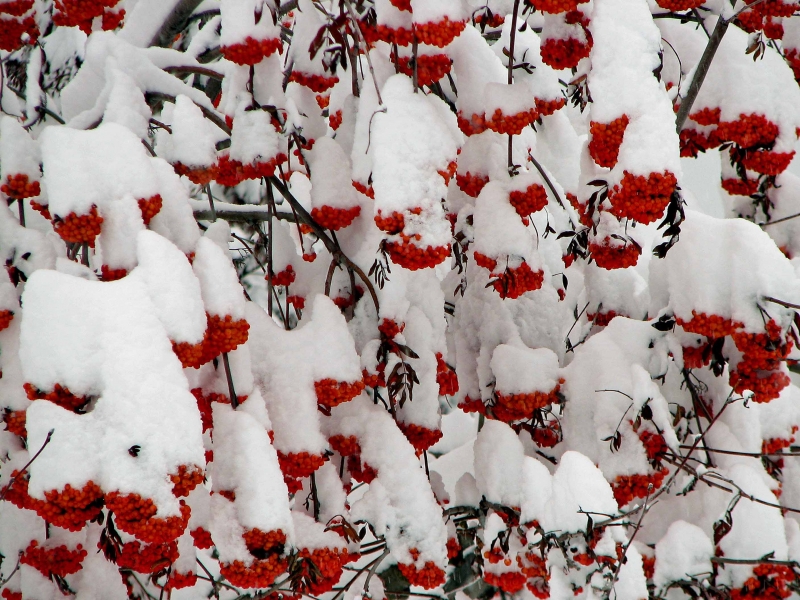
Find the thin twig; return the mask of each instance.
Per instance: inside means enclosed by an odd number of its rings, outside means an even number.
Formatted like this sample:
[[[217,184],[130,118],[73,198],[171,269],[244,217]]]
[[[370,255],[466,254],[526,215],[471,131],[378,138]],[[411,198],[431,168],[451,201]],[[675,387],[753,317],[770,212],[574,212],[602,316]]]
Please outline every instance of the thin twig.
[[[368,45],[365,40],[351,2],[350,0],[344,0],[349,15],[352,22],[360,44],[363,46],[365,55],[374,85],[377,98],[379,105],[383,105],[379,87],[372,64]]]
[[[37,459],[44,449],[51,441],[54,429],[51,429],[48,433],[44,442],[40,448],[30,460],[25,464],[23,468],[14,475],[8,484],[0,495],[0,502],[3,501],[8,491],[18,478],[26,472],[33,462]]]

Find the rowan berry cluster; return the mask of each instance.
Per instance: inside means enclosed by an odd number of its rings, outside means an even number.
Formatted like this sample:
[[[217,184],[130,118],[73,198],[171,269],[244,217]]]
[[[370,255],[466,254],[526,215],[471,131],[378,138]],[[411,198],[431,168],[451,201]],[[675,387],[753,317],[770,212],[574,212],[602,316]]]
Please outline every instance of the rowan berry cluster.
[[[710,345],[706,343],[703,343],[698,346],[684,346],[682,349],[684,367],[688,369],[697,368],[701,368],[710,363],[711,353]]]
[[[338,381],[330,378],[326,378],[319,381],[314,381],[314,386],[318,403],[326,407],[331,408],[351,400],[357,396],[363,391],[365,386],[362,381],[351,382]]]
[[[194,572],[183,573],[173,570],[170,574],[167,582],[163,588],[167,591],[195,586],[197,582],[197,576]]]
[[[284,475],[296,479],[300,479],[308,477],[323,465],[326,460],[326,456],[319,454],[313,454],[305,451],[297,453],[284,453],[278,450],[278,457],[281,470]]]
[[[45,219],[50,220],[52,219],[49,209],[47,204],[41,204],[34,200],[30,200],[30,207],[40,213]]]
[[[552,100],[544,100],[537,98],[535,100],[535,108],[539,118],[552,115],[566,105],[566,99],[562,97]]]
[[[40,183],[37,181],[31,181],[28,175],[23,173],[11,174],[7,175],[6,180],[0,187],[0,191],[11,198],[18,199],[28,198],[38,196],[41,192]]]
[[[703,4],[702,0],[657,0],[657,5],[668,11],[677,12],[681,12],[694,9],[702,5]]]
[[[157,572],[166,568],[178,559],[179,553],[176,541],[153,544],[143,544],[137,540],[122,544],[120,553],[117,558],[117,566],[140,573],[148,574]]]
[[[445,54],[434,54],[432,55],[419,55],[416,58],[417,76],[418,85],[422,86],[429,86],[438,81],[451,71],[451,59]],[[412,57],[398,57],[397,66],[398,71],[410,77],[413,77],[414,66]]]
[[[589,251],[591,256],[594,260],[598,267],[610,270],[615,269],[628,268],[636,265],[641,251],[639,247],[632,243],[621,244],[613,243],[609,237],[605,237],[601,244],[595,243],[589,243]]]
[[[206,313],[207,321],[207,328],[202,341],[196,344],[191,344],[187,342],[172,342],[173,350],[180,360],[184,368],[198,368],[220,355],[231,351],[248,340],[249,323],[244,319],[236,320],[230,315],[222,317]]]
[[[651,461],[660,461],[665,455],[668,450],[666,442],[661,434],[651,432],[646,430],[641,430],[638,436],[644,447],[648,458]]]
[[[0,331],[2,331],[10,326],[10,324],[14,317],[14,313],[10,310],[0,310]]]
[[[644,224],[649,224],[660,218],[669,202],[677,184],[677,178],[670,172],[660,173],[651,173],[647,176],[633,175],[626,170],[620,183],[609,190],[608,198],[612,206],[611,213],[620,218],[626,217]]]
[[[310,567],[307,563],[303,565],[304,577],[300,580],[307,585],[300,585],[301,589],[306,588],[309,593],[318,596],[331,590],[339,580],[343,571],[343,566],[358,557],[349,555],[346,549],[322,547],[311,550],[307,548],[300,548],[297,556],[314,564],[319,575],[312,578]]]
[[[266,532],[256,528],[245,531],[243,535],[244,542],[250,552],[269,551],[276,549],[281,553],[286,542],[286,534],[280,530],[273,530]]]
[[[676,316],[676,322],[687,332],[703,335],[712,339],[720,338],[731,335],[738,329],[743,328],[743,323],[735,322],[732,319],[713,314],[710,315],[703,312],[699,313],[692,309],[692,317],[688,322]]]
[[[112,269],[107,265],[101,265],[101,280],[106,282],[119,280],[125,277],[128,273],[127,269]]]
[[[361,207],[357,205],[349,208],[336,208],[325,205],[326,206],[312,208],[311,216],[321,227],[335,231],[348,227],[361,213]]]
[[[395,211],[385,218],[379,208],[374,218],[376,226],[383,231],[390,234],[398,234],[405,228],[405,219],[402,213]]]
[[[514,190],[509,193],[509,201],[521,218],[525,218],[529,215],[543,209],[547,204],[547,194],[543,186],[536,184],[531,184],[524,190]]]
[[[544,275],[543,270],[532,271],[528,263],[523,261],[519,267],[513,268],[507,268],[502,272],[494,272],[498,265],[497,260],[475,251],[474,256],[477,265],[490,270],[490,276],[495,279],[491,283],[502,299],[508,298],[515,299],[526,292],[538,290],[543,285]]]
[[[81,564],[88,554],[80,543],[73,551],[64,545],[54,546],[40,546],[37,540],[32,540],[20,558],[20,563],[34,567],[44,576],[48,578],[52,576],[64,577],[78,572],[81,568]]]
[[[489,181],[489,176],[478,174],[473,174],[469,171],[465,174],[456,173],[456,182],[458,186],[464,193],[473,198],[477,198],[483,188]]]
[[[442,438],[443,434],[441,430],[435,430],[424,427],[414,423],[397,422],[398,426],[408,440],[414,448],[417,455],[418,456],[435,444]]]
[[[273,286],[289,286],[296,280],[296,273],[291,265],[287,265],[285,269],[275,274],[270,274],[269,271],[265,277]]]
[[[27,439],[26,422],[26,411],[24,410],[13,411],[7,408],[6,408],[2,415],[2,419],[6,426],[7,431],[24,439]]]
[[[374,190],[371,184],[366,185],[358,181],[353,180],[352,183],[353,186],[357,191],[374,200]]]
[[[219,48],[226,59],[240,65],[255,65],[261,62],[267,57],[281,50],[282,44],[280,38],[255,39],[251,36],[247,36],[243,42],[229,45],[224,45]]]
[[[55,230],[66,243],[87,243],[89,247],[94,248],[95,240],[100,233],[103,219],[98,213],[96,204],[92,206],[88,214],[82,215],[71,213],[62,218],[56,216],[55,221],[53,225]]]
[[[432,589],[437,587],[445,582],[445,572],[432,561],[427,561],[421,569],[418,569],[415,564],[410,564],[398,563],[398,568],[406,579],[413,585],[421,586],[425,589]],[[416,562],[419,552],[415,549],[410,550],[412,557]]]
[[[478,113],[472,114],[468,117],[459,111],[457,114],[457,123],[460,129],[465,135],[470,136],[479,134],[483,132],[487,129],[485,115],[484,113],[476,114]]]
[[[494,112],[490,118],[486,119],[486,127],[500,134],[519,135],[525,127],[529,125],[535,121],[537,117],[536,108],[510,115],[506,115],[498,107]]]
[[[603,123],[592,121],[590,124],[590,140],[588,147],[590,155],[597,165],[604,167],[612,168],[616,165],[618,157],[619,149],[622,143],[625,131],[629,123],[628,115],[624,115],[608,123]]]
[[[170,480],[173,485],[173,494],[177,497],[187,497],[198,485],[204,481],[205,477],[203,469],[195,465],[188,466],[186,465],[180,465],[177,472],[169,475]]]
[[[292,71],[290,77],[290,81],[295,82],[319,94],[333,87],[340,79],[335,76],[325,76],[316,74],[306,73],[299,71]]]
[[[60,26],[77,26],[87,35],[91,33],[92,27],[92,22],[94,18],[103,16],[107,13],[115,13],[114,9],[120,0],[55,0],[55,9],[53,15],[53,23]],[[107,24],[111,25],[112,21]]]
[[[237,560],[231,563],[220,563],[220,572],[232,585],[244,588],[265,588],[271,586],[277,577],[286,570],[288,563],[287,558],[274,554],[263,560],[254,560],[248,565],[241,561]]]
[[[189,532],[192,537],[194,542],[194,546],[199,549],[209,549],[214,545],[210,533],[205,529],[201,527],[197,527]]]
[[[644,498],[648,496],[649,487],[652,483],[653,490],[659,489],[669,471],[665,469],[656,471],[650,475],[641,474],[617,476],[612,483],[612,488],[614,496],[619,506],[623,507],[636,498]]]
[[[338,110],[333,113],[329,115],[329,125],[332,130],[336,131],[341,126],[343,119],[343,115],[341,110]]]
[[[401,242],[390,241],[386,243],[386,249],[393,262],[409,270],[415,270],[434,267],[444,261],[450,253],[450,246],[439,246],[437,247],[429,246],[422,248],[411,241],[409,236],[401,235]]]
[[[491,411],[496,419],[506,422],[521,420],[531,419],[535,411],[554,403],[558,403],[558,394],[560,390],[560,382],[549,392],[537,392],[514,394],[504,394],[500,392],[496,392],[496,401]]]
[[[527,578],[524,574],[516,571],[509,571],[497,574],[489,571],[484,571],[483,578],[486,583],[499,588],[505,592],[512,594],[521,591],[526,584]]]
[[[541,57],[543,62],[557,70],[573,68],[577,66],[581,59],[588,57],[592,45],[576,38],[571,37],[564,39],[548,38],[541,44]]]
[[[759,564],[753,568],[753,576],[747,579],[741,588],[731,589],[731,600],[782,600],[792,595],[792,591],[788,585],[797,581],[797,576],[789,566],[766,564]]]
[[[446,15],[442,20],[435,22],[430,22],[419,24],[414,24],[414,30],[418,43],[426,44],[440,48],[443,48],[450,44],[455,38],[459,36],[466,26],[466,21],[451,21]]]
[[[178,538],[186,528],[191,512],[188,506],[181,499],[180,510],[180,515],[163,518],[155,517],[157,510],[155,503],[150,498],[142,498],[138,493],[126,494],[115,491],[105,494],[105,501],[107,508],[115,513],[117,527],[121,530],[148,544],[161,544],[170,542]]]
[[[50,392],[46,392],[37,388],[33,385],[26,382],[23,386],[29,400],[33,401],[39,399],[47,400],[68,410],[74,411],[87,403],[88,399],[83,396],[77,396],[71,393],[68,388],[64,387],[57,383],[54,385],[54,389]]]
[[[608,325],[616,316],[619,316],[615,311],[611,310],[612,311],[594,313],[590,312],[587,312],[587,319],[595,325],[600,327],[604,327]]]
[[[267,161],[258,161],[251,163],[245,164],[240,161],[232,159],[227,155],[220,156],[217,162],[214,179],[221,185],[232,187],[237,185],[243,181],[250,179],[255,179],[268,178],[273,176],[277,167],[287,160],[287,156],[281,153]]]
[[[45,500],[33,498],[28,493],[28,475],[20,475],[15,469],[11,475],[13,481],[7,489],[5,498],[19,508],[33,510],[46,521],[54,525],[72,531],[81,531],[87,522],[96,517],[103,507],[103,494],[101,489],[92,481],[87,482],[81,489],[75,489],[68,483],[63,490],[52,490],[44,492]]]
[[[205,185],[216,179],[218,175],[218,165],[202,166],[187,166],[180,162],[171,163],[177,175],[185,176],[191,181],[198,185]]]
[[[454,369],[444,361],[442,353],[436,353],[437,367],[437,374],[436,379],[439,386],[439,395],[444,396],[451,396],[457,393],[459,388],[457,376]]]
[[[731,178],[727,178],[721,180],[721,186],[727,192],[732,195],[749,196],[757,192],[759,184],[758,180],[745,178],[746,179]]]

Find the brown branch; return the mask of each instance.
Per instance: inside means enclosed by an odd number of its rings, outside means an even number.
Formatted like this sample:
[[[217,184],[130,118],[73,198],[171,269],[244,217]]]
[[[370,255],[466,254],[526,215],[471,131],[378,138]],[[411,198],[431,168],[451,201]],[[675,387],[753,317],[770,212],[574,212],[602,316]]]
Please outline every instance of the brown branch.
[[[203,67],[189,66],[168,66],[163,68],[164,71],[171,74],[180,76],[183,75],[194,74],[207,76],[214,79],[223,80],[223,75],[214,70]]]
[[[195,102],[196,106],[203,112],[204,116],[208,119],[228,135],[231,136],[231,129],[220,116],[213,111]],[[147,91],[146,95],[153,99],[167,101],[173,103],[176,101],[176,97],[162,92],[152,91]]]
[[[197,7],[201,4],[202,0],[180,0],[176,5],[159,30],[150,41],[150,46],[155,46],[166,47],[171,44],[176,34],[183,29],[187,21]]]
[[[378,84],[373,67],[369,51],[369,46],[366,42],[357,19],[352,4],[350,0],[344,0],[349,15],[354,27],[353,27],[357,35],[359,43],[363,45],[365,55],[372,78],[376,93],[377,98],[379,105],[383,105]]]
[[[770,296],[765,296],[763,299],[766,301],[770,302],[789,308],[793,309],[800,310],[800,305],[787,302],[787,301],[780,300]]]
[[[785,217],[767,222],[760,225],[762,227],[764,227],[784,222],[800,217],[800,213],[796,213]]]
[[[54,429],[51,429],[48,433],[44,442],[40,448],[35,454],[16,475],[13,476],[11,480],[0,495],[0,501],[3,501],[8,491],[18,478],[26,472],[33,462],[37,459],[44,449],[51,441]]]

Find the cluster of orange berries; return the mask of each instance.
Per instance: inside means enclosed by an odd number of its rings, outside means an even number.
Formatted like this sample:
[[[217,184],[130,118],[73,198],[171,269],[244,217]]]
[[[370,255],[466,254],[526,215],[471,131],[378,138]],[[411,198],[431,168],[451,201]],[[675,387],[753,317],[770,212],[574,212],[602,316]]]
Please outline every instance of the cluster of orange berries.
[[[286,161],[288,156],[281,153],[269,160],[264,162],[257,162],[245,164],[237,160],[232,159],[227,155],[220,156],[218,160],[213,178],[221,185],[232,187],[237,185],[245,180],[252,179],[268,178],[273,176],[278,165]],[[192,176],[187,174],[191,180]]]
[[[286,536],[284,532],[280,530],[273,530],[266,532],[256,528],[245,531],[243,535],[243,539],[247,547],[250,552],[266,551],[270,551],[274,549],[281,551],[286,543]]]
[[[77,26],[87,35],[91,33],[93,19],[100,16],[104,17],[103,21],[104,29],[111,29],[105,24],[111,25],[115,21],[117,26],[121,18],[106,20],[105,14],[118,12],[113,10],[120,0],[55,0],[55,10],[53,14],[53,23],[59,26]]]
[[[479,134],[487,130],[485,114],[481,113],[475,113],[467,117],[460,110],[457,114],[457,123],[460,129],[465,135],[470,136]]]
[[[350,225],[361,212],[361,207],[357,205],[349,208],[336,208],[325,205],[325,206],[313,208],[311,212],[312,217],[321,227],[335,231],[342,229]]]
[[[62,491],[52,490],[46,492],[44,501],[31,497],[28,493],[28,476],[19,474],[16,470],[11,473],[13,481],[6,489],[5,498],[19,508],[33,510],[46,521],[59,527],[73,531],[80,531],[84,526],[86,522],[96,517],[103,507],[103,494],[101,489],[91,481],[87,482],[81,489],[75,489],[68,483]]]
[[[680,12],[697,8],[703,4],[702,0],[657,0],[657,5],[666,10],[673,12]]]
[[[374,200],[374,190],[371,184],[366,185],[359,181],[353,180],[352,184],[355,189],[361,193]]]
[[[280,50],[282,46],[281,38],[271,38],[258,40],[248,35],[243,42],[226,46],[221,46],[220,50],[225,58],[230,61],[240,65],[255,65],[261,62],[265,58]]]
[[[178,589],[192,587],[197,584],[197,575],[193,572],[183,573],[176,571],[172,571],[167,582],[163,588],[168,591],[175,589]]]
[[[558,399],[557,395],[560,389],[560,385],[557,385],[551,392],[534,392],[526,394],[510,394],[506,395],[498,392],[496,395],[496,402],[492,408],[492,412],[495,418],[504,422],[510,422],[518,420],[526,420],[531,418],[535,410],[543,408],[552,403],[558,403]]]
[[[397,422],[398,426],[415,450],[417,456],[419,456],[425,451],[434,445],[442,438],[443,434],[441,430],[432,430],[414,423],[409,423]]]
[[[374,216],[374,220],[377,227],[383,231],[390,234],[398,234],[404,229],[405,223],[404,215],[402,213],[395,211],[391,213],[388,217],[384,217],[381,211],[378,209],[378,213]]]
[[[587,319],[595,325],[597,326],[604,327],[608,325],[616,316],[620,316],[615,311],[611,310],[612,311],[593,313],[587,311]]]
[[[477,413],[485,415],[486,413],[486,406],[481,398],[473,399],[468,396],[459,404],[459,408],[464,412],[469,413]]]
[[[188,178],[194,183],[198,185],[204,185],[216,179],[218,175],[218,167],[216,164],[208,166],[187,166],[180,162],[176,162],[171,164],[177,174]]]
[[[547,195],[544,187],[538,184],[533,184],[528,186],[525,190],[515,190],[510,192],[509,197],[509,202],[515,209],[518,215],[524,219],[533,213],[543,209],[547,204]]]
[[[0,310],[0,331],[2,331],[10,326],[11,321],[13,320],[14,314],[11,310]]]
[[[11,174],[7,175],[6,182],[0,185],[0,192],[2,192],[11,198],[20,199],[38,196],[41,192],[40,183],[37,181],[30,181],[27,174],[19,173],[17,174]],[[1,10],[3,5],[0,5]]]
[[[422,248],[413,243],[408,236],[401,234],[402,241],[398,242],[392,241],[387,242],[385,247],[392,261],[400,266],[409,270],[415,270],[434,267],[444,261],[450,253],[450,246],[429,246]]]
[[[361,380],[351,383],[342,381],[338,381],[331,378],[326,378],[319,381],[314,381],[314,386],[318,403],[329,408],[334,407],[351,400],[360,394],[364,390],[365,384]]]
[[[668,450],[668,447],[662,435],[645,430],[642,430],[638,436],[644,447],[649,460],[653,461],[657,461],[664,457],[664,456]]]
[[[438,81],[451,71],[451,59],[445,54],[435,54],[433,55],[418,55],[416,59],[417,75],[417,81],[420,86],[428,86]],[[413,70],[412,57],[399,57],[397,64],[398,71],[412,78]]]
[[[792,382],[786,373],[777,370],[771,371],[762,371],[742,361],[736,369],[731,371],[729,377],[729,383],[735,392],[741,394],[747,390],[754,392],[753,401],[758,402],[768,402],[779,397],[781,391]]]
[[[437,372],[436,379],[439,386],[439,395],[444,396],[451,396],[458,392],[459,387],[458,382],[458,378],[453,368],[444,361],[442,353],[436,353],[437,367]]]
[[[116,563],[118,567],[146,574],[154,573],[166,568],[178,559],[179,553],[176,541],[154,544],[143,544],[135,540],[123,544]]]
[[[443,19],[437,22],[431,22],[420,24],[414,24],[414,30],[418,42],[440,48],[443,48],[452,42],[455,38],[459,36],[466,26],[466,21],[451,21],[446,15]]]
[[[249,566],[238,560],[231,563],[220,563],[220,572],[232,585],[244,588],[262,588],[269,587],[281,573],[285,571],[288,565],[288,561],[279,555],[273,554],[263,560],[254,560]]]
[[[620,218],[625,217],[632,219],[644,224],[652,223],[661,217],[677,184],[677,178],[670,172],[660,173],[651,173],[647,176],[637,175],[624,171],[622,180],[609,191],[608,198],[612,205],[611,213]]]
[[[497,260],[475,251],[474,256],[477,265],[490,271],[490,276],[495,278],[491,283],[502,299],[508,298],[515,299],[527,292],[540,289],[544,280],[544,273],[541,269],[535,272],[530,267],[527,262],[523,262],[519,267],[506,269],[501,273],[494,272],[497,266]]]
[[[531,437],[536,444],[541,447],[551,448],[558,444],[561,440],[560,429],[556,422],[544,427],[538,427],[533,430]]]
[[[369,45],[379,41],[383,41],[390,44],[396,44],[403,47],[411,44],[413,40],[414,34],[411,29],[401,28],[394,28],[381,24],[371,25],[361,20],[359,24],[365,40]]]
[[[82,215],[78,215],[74,213],[70,213],[63,218],[56,216],[54,224],[54,229],[66,243],[87,243],[92,248],[94,248],[95,240],[100,233],[103,219],[98,213],[96,204],[92,206],[88,214]]]
[[[772,438],[768,440],[762,440],[762,446],[761,453],[766,454],[774,454],[785,448],[789,447],[794,441],[794,435],[791,439],[776,438]],[[793,426],[793,432],[797,432],[797,426]]]
[[[494,586],[499,588],[505,592],[512,594],[521,591],[525,585],[527,578],[524,574],[516,571],[510,571],[499,574],[484,571],[483,578],[486,584]]]
[[[787,152],[776,152],[763,149],[757,149],[753,150],[743,150],[742,163],[745,168],[762,174],[775,176],[781,174],[790,164],[795,154],[795,151]]]
[[[9,587],[4,587],[0,596],[4,600],[23,600],[22,594],[21,592],[13,591]],[[2,47],[0,44],[0,50]]]
[[[88,554],[81,544],[77,545],[75,550],[70,550],[67,546],[47,547],[39,546],[38,541],[32,540],[20,559],[20,563],[34,567],[44,576],[49,578],[53,575],[63,577],[76,573],[81,569],[81,564]]]
[[[590,124],[590,132],[591,140],[588,145],[589,154],[597,165],[604,167],[613,168],[617,162],[619,149],[623,140],[624,134],[629,122],[628,116],[623,114],[622,116],[607,123],[603,123],[592,121]]]
[[[692,309],[692,317],[688,322],[676,316],[676,321],[685,331],[715,339],[731,335],[738,329],[742,328],[743,324],[721,316],[713,314],[709,315],[703,312],[699,313]]]
[[[754,567],[753,576],[747,579],[741,588],[731,589],[731,600],[782,600],[791,596],[792,592],[787,584],[797,581],[797,576],[790,567],[781,565],[761,564]]]
[[[200,526],[190,531],[192,537],[194,542],[194,546],[199,549],[210,549],[213,545],[213,541],[210,532]]]
[[[333,113],[329,115],[329,125],[332,130],[336,131],[340,127],[343,120],[343,115],[341,110],[338,110]]]
[[[0,4],[0,50],[12,52],[21,47],[24,42],[31,44],[37,40],[39,33],[34,14],[27,14],[33,7],[33,0],[17,0]],[[9,15],[8,19],[3,15]]]
[[[273,286],[288,286],[296,280],[296,273],[291,265],[287,265],[285,269],[276,274],[272,274],[268,273],[265,277]]]
[[[7,408],[6,407],[2,415],[2,419],[6,426],[7,431],[24,439],[27,438],[26,423],[26,410],[13,411]]]
[[[195,465],[188,466],[186,465],[179,465],[177,473],[168,475],[173,485],[173,494],[177,497],[187,497],[198,485],[204,481],[205,477],[203,469]]]
[[[425,589],[433,589],[445,583],[445,575],[444,571],[431,561],[427,561],[420,570],[413,564],[398,563],[398,568],[406,579],[413,585],[421,586]],[[415,561],[418,559],[419,551],[411,548],[410,552]]]
[[[684,346],[682,349],[684,367],[688,369],[701,368],[709,363],[711,358],[710,345],[706,343],[702,343],[698,346]]]
[[[732,178],[722,179],[721,184],[722,188],[732,195],[749,196],[757,192],[758,188],[758,180],[746,178],[744,179]]]
[[[566,99],[562,97],[554,100],[543,100],[536,97],[535,102],[536,112],[538,113],[538,117],[542,117],[551,115],[562,108],[566,105]]]
[[[300,479],[309,476],[322,466],[326,460],[326,456],[319,454],[313,454],[306,451],[295,453],[289,453],[285,454],[278,450],[278,457],[281,470],[284,475],[296,479]]]
[[[189,507],[181,499],[180,504],[180,515],[164,518],[155,517],[157,510],[155,503],[149,498],[143,498],[138,494],[123,494],[113,490],[105,495],[106,506],[116,514],[116,524],[119,529],[146,543],[153,544],[163,544],[177,539],[186,528],[191,512]]]
[[[184,368],[198,368],[221,354],[230,352],[248,340],[249,323],[244,319],[234,320],[230,314],[223,317],[206,313],[207,319],[207,328],[202,341],[197,344],[190,344],[186,342],[173,343],[173,350],[180,360]]]
[[[581,59],[589,56],[591,44],[572,37],[564,39],[548,38],[541,44],[541,56],[543,62],[557,70],[572,68],[576,67]]]
[[[484,175],[474,174],[468,171],[465,175],[456,173],[456,183],[461,190],[470,197],[477,198],[483,188],[489,181],[489,177]]]
[[[40,390],[30,383],[25,383],[23,387],[29,400],[45,399],[68,410],[75,410],[86,404],[88,398],[81,396],[77,396],[71,393],[68,388],[64,387],[56,383],[52,392],[47,392]]]
[[[497,28],[503,25],[505,21],[505,17],[502,15],[497,13],[493,13],[490,18],[487,14],[478,14],[474,16],[474,23],[477,25],[483,25],[485,22],[485,26],[492,28]]]
[[[102,281],[107,282],[112,281],[116,281],[125,277],[128,273],[127,269],[112,269],[107,265],[101,265],[101,273],[100,277]]]
[[[595,243],[589,243],[589,251],[597,266],[608,270],[626,268],[634,266],[637,264],[641,249],[633,243],[627,243],[622,245],[612,244],[610,237],[606,237],[601,244]]]
[[[654,490],[659,488],[662,484],[668,472],[665,468],[648,475],[641,474],[617,476],[612,484],[612,488],[615,499],[620,507],[625,506],[635,498],[645,498],[648,494],[649,485],[652,484]]]
[[[556,14],[573,11],[577,10],[578,5],[587,1],[588,0],[528,0],[529,3],[533,5],[535,9],[545,13]]]
[[[485,120],[486,127],[498,133],[502,134],[517,135],[521,133],[524,128],[534,122],[538,116],[535,108],[517,113],[512,115],[505,115],[499,108],[494,111],[491,117]]]
[[[308,565],[304,565],[305,576],[304,580],[308,581],[308,585],[302,585],[301,588],[307,588],[308,592],[318,596],[331,590],[339,580],[343,571],[343,566],[358,557],[349,555],[346,549],[324,547],[311,550],[302,547],[298,553],[299,557],[313,563],[320,576],[316,579],[310,576],[310,569]]]
[[[335,76],[326,76],[315,74],[306,73],[299,71],[291,71],[290,80],[299,84],[319,94],[333,87],[340,79]]]
[[[735,121],[718,121],[717,134],[721,141],[731,141],[744,148],[768,144],[775,141],[779,133],[778,126],[761,115],[755,114],[741,114],[739,119]]]
[[[49,211],[49,206],[46,204],[42,204],[34,200],[30,200],[30,205],[32,209],[38,212],[46,219],[51,220],[51,215]]]

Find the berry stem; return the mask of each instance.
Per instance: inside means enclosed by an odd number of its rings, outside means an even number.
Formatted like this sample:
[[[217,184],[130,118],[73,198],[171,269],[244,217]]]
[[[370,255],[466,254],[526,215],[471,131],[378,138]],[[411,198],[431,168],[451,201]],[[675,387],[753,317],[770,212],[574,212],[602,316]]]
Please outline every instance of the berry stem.
[[[214,223],[217,219],[215,207],[212,194],[211,192],[210,183],[205,185],[205,190],[208,198],[211,215],[211,219]]]
[[[223,356],[223,361],[231,402],[232,407],[235,409],[238,407],[238,400],[235,393],[233,381],[229,364],[228,352],[224,352],[222,356]]]

